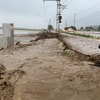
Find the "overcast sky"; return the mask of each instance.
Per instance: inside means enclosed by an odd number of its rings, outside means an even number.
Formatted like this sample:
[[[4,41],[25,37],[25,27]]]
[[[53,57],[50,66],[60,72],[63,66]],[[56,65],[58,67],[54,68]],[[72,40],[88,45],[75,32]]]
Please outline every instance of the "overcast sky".
[[[43,3],[43,0],[8,0],[0,0],[0,27],[2,23],[14,23],[15,27],[19,27],[34,28],[44,28],[48,24],[50,19],[51,19],[51,23],[55,26],[56,12],[56,1],[48,2]],[[61,27],[62,25],[62,27],[73,25],[74,15],[75,13],[76,15],[76,26],[78,27],[92,25],[99,25],[100,23],[100,0],[73,0],[73,1],[62,13],[63,19]],[[64,4],[63,1],[68,1],[66,0],[61,0],[62,2],[60,3]],[[45,10],[44,12],[44,8],[45,6]]]

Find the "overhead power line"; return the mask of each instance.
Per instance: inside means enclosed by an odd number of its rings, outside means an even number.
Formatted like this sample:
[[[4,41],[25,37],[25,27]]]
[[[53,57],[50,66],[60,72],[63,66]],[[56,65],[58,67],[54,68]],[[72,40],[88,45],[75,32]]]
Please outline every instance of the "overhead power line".
[[[65,1],[66,0],[62,0],[61,3]]]
[[[75,14],[81,14],[89,11],[95,8],[96,7],[98,6],[96,5],[100,5],[100,1],[99,3],[96,3],[96,4],[92,6],[87,9],[84,10],[77,13]]]
[[[70,0],[64,0],[60,3],[62,3],[62,5],[69,1]]]
[[[100,5],[100,2],[99,2],[94,5],[88,8],[76,13],[75,11],[74,15],[75,13],[76,15],[83,14],[86,12],[88,12],[93,9],[97,7],[97,5]],[[71,15],[74,13],[70,14],[69,14],[66,16]]]
[[[98,12],[95,12],[91,14],[86,16],[79,20],[87,19],[85,18],[95,16],[97,15],[95,14],[100,14],[100,11],[96,11]],[[94,18],[96,17],[92,17]],[[88,20],[89,20],[89,19],[88,18]]]
[[[73,0],[68,1],[70,0],[66,0],[65,6],[63,8],[60,12],[61,14],[63,10],[73,2]]]
[[[90,7],[89,8],[84,10],[77,13],[74,13],[74,27],[76,23],[76,16],[80,14],[82,14],[91,10],[97,7],[98,4],[99,6],[100,2],[98,3],[97,3],[94,5]],[[100,11],[96,11],[98,12],[95,12],[86,17],[81,19],[82,20],[90,16],[96,15],[95,14],[100,12]]]

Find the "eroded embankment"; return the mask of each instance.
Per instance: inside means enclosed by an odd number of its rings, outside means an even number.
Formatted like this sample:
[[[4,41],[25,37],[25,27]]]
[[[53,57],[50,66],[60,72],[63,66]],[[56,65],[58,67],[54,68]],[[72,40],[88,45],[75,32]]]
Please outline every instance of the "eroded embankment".
[[[63,41],[63,43],[65,47],[64,51],[65,50],[68,49],[72,51],[72,56],[80,60],[92,61],[93,62],[97,65],[99,65],[100,63],[100,55],[90,55],[84,54],[80,52],[77,50],[73,50],[71,45],[64,40],[65,36],[62,35],[58,33],[54,33],[46,31],[45,31],[43,32],[42,32],[38,34],[37,34],[33,36],[37,36],[37,38],[33,41],[37,41],[41,39],[45,39],[56,38],[60,40],[62,43]],[[67,35],[66,38],[68,38]],[[32,41],[31,40],[31,42],[32,42]]]
[[[5,65],[4,67],[1,63],[0,65],[0,100],[12,100],[13,99],[14,91],[14,84],[23,76],[24,72],[25,71],[20,70],[20,69],[9,71],[6,70]]]

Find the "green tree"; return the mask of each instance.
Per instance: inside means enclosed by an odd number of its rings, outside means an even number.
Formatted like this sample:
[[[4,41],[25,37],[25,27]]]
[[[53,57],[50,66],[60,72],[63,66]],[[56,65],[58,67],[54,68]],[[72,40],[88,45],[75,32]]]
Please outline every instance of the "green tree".
[[[76,30],[78,29],[74,26],[70,26],[70,28],[74,29],[72,30]]]
[[[68,30],[68,27],[63,28],[66,30]]]
[[[85,27],[85,30],[88,31],[94,30],[93,27],[89,26],[90,27]]]
[[[98,31],[100,31],[100,26],[99,24]]]
[[[52,25],[48,25],[48,30],[53,30],[54,29]]]
[[[81,27],[80,30],[84,30],[84,27]]]
[[[94,30],[93,27],[90,26],[90,30]]]

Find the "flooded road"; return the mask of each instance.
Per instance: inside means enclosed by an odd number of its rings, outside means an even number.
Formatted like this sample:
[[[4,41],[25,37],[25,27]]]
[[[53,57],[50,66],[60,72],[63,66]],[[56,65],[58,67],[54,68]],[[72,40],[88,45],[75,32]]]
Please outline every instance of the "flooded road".
[[[22,48],[16,47],[7,49],[3,51],[0,51],[0,61],[5,67],[6,65],[7,70],[12,70],[18,68],[19,68],[24,71],[25,71],[25,75],[20,79],[18,80],[14,86],[15,87],[14,91],[14,95],[12,100],[100,100],[100,94],[99,96],[100,90],[100,68],[93,65],[93,63],[88,61],[81,61],[76,58],[73,56],[71,56],[71,54],[70,50],[66,50],[66,54],[63,50],[63,43],[56,39],[43,39],[45,40],[40,40],[33,42],[31,46],[21,47]],[[22,37],[20,38],[24,40],[23,41],[27,39],[27,43],[29,40],[34,38],[26,37]],[[19,76],[15,75],[11,82]],[[18,36],[17,38],[16,36],[16,41],[18,37],[18,41],[19,40]]]
[[[23,30],[16,30],[15,29],[14,34],[23,34],[36,33],[40,31],[35,31]],[[2,34],[2,30],[0,28],[0,34]]]

